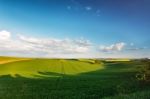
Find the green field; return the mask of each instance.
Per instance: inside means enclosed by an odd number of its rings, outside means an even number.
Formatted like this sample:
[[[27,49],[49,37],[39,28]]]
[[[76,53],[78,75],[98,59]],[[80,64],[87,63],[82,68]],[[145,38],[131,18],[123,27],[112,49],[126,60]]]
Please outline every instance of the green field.
[[[119,60],[120,59],[114,61],[90,59],[51,59],[29,58],[18,58],[4,57],[0,57],[0,99],[150,99],[150,84],[142,84],[136,79],[135,74],[139,71],[139,66],[144,66],[145,64],[139,60],[129,60],[125,59],[125,61]]]

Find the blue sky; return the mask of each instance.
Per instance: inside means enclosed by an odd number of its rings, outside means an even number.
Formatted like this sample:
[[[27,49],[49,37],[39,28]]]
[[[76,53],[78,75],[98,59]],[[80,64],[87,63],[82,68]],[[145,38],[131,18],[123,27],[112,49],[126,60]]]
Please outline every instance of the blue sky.
[[[22,56],[29,54],[28,56],[53,57],[115,57],[150,57],[150,27],[150,0],[0,0],[0,33],[1,38],[0,55],[11,55]],[[7,43],[6,42],[6,37],[8,42],[15,42],[11,46],[14,45],[13,47],[10,47],[8,51],[6,51],[7,47],[5,47],[3,42]],[[26,46],[24,49],[20,48],[22,50],[17,50],[13,48],[15,46],[16,47],[18,43],[17,42],[23,42],[20,44]],[[29,51],[34,49],[39,48],[39,46],[45,46],[39,49],[37,53],[29,53]],[[57,46],[50,43],[46,44],[40,43],[38,42],[47,42],[48,38],[48,42],[55,41]],[[66,47],[60,45],[58,49],[58,44],[67,45]],[[51,51],[51,46],[52,47],[57,49]],[[33,45],[33,41],[38,47]],[[28,43],[32,41],[32,45]],[[83,43],[81,45],[77,43]],[[76,46],[71,48],[70,46]],[[36,54],[40,52],[40,55]],[[82,46],[85,44],[87,46]],[[59,50],[64,50],[63,52]],[[72,49],[76,49],[75,51]]]

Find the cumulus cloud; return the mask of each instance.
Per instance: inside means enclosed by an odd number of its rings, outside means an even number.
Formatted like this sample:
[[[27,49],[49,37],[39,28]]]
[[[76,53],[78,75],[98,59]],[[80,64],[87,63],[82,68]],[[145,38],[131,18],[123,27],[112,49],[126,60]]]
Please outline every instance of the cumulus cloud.
[[[109,46],[100,46],[99,48],[101,51],[108,52],[120,51],[124,48],[126,44],[124,42],[120,42],[120,43],[113,44]]]
[[[4,30],[2,31],[0,31],[0,55],[16,56],[35,57],[39,57],[66,58],[81,58],[107,57],[119,57],[127,55],[128,56],[130,51],[133,50],[138,50],[147,49],[148,51],[148,48],[142,47],[135,47],[134,44],[130,44],[130,46],[126,46],[127,44],[123,42],[116,43],[108,46],[100,46],[99,49],[101,51],[97,51],[97,45],[92,44],[90,41],[82,38],[78,39],[65,39],[47,38],[42,38],[30,37],[22,35],[15,35],[8,31]],[[116,56],[116,53],[111,53],[113,52],[118,52]],[[125,50],[124,52],[120,52],[123,50]],[[150,54],[144,54],[145,56]],[[108,52],[109,53],[104,53],[104,52]],[[130,55],[132,55],[131,53]],[[133,51],[132,52],[133,54]],[[142,54],[142,51],[141,52]]]
[[[5,30],[1,31],[0,32],[0,40],[9,40],[11,36],[10,32],[9,32]]]
[[[27,37],[22,35],[18,35],[16,39],[14,39],[11,37],[11,33],[7,31],[1,31],[0,34],[0,52],[4,52],[22,54],[20,55],[29,54],[36,54],[37,56],[40,55],[47,55],[64,54],[79,54],[88,53],[86,52],[90,51],[92,45],[91,45],[90,41],[83,39],[74,39],[76,40],[68,39],[53,39],[55,38],[49,39],[43,38]],[[50,55],[49,57],[51,57]]]
[[[88,51],[91,45],[91,44],[88,40],[80,39],[76,40],[66,39],[40,39],[31,37],[19,36],[19,40],[23,42],[24,43],[26,43],[26,45],[29,45],[33,47],[35,51],[36,49],[37,51],[37,49],[41,51],[51,52],[54,53],[52,52],[69,53],[83,53]]]

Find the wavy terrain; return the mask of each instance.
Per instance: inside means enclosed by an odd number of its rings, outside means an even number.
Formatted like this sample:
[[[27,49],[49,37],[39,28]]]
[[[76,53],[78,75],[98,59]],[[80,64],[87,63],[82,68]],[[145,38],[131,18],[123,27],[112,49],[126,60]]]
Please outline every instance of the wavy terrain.
[[[38,59],[18,58],[5,58],[0,60],[1,64],[0,65],[0,75],[10,75],[14,77],[16,76],[14,75],[19,75],[25,77],[34,77],[43,76],[42,73],[47,72],[60,74],[67,75],[77,75],[77,74],[89,72],[99,70],[104,68],[103,65],[104,64],[98,64],[90,63],[87,59],[87,61],[74,60],[56,59]]]

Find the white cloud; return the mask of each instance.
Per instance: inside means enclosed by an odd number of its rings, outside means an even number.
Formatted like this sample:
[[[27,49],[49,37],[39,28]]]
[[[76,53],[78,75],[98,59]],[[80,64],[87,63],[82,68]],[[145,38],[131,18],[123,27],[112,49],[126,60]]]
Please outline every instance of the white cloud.
[[[27,45],[31,45],[34,50],[44,51],[50,53],[69,53],[67,54],[74,53],[83,53],[89,51],[90,47],[91,47],[91,43],[87,40],[81,39],[76,40],[66,39],[39,39],[30,37],[20,36],[19,35],[19,40],[23,42]]]
[[[0,40],[9,40],[11,36],[10,32],[3,30],[4,31],[0,31]]]
[[[125,47],[126,44],[123,42],[118,43],[107,46],[100,46],[99,49],[101,51],[96,51],[97,45],[92,44],[90,41],[82,38],[78,39],[65,39],[47,38],[43,38],[27,37],[23,35],[19,35],[14,38],[13,37],[12,33],[9,32],[5,30],[1,31],[0,32],[0,55],[16,56],[33,57],[46,57],[65,58],[80,58],[78,57],[87,58],[92,58],[97,57],[97,58],[101,57],[105,58],[110,57],[108,58],[115,57],[129,57],[127,56],[134,57],[139,56],[145,57],[150,55],[149,53],[148,55],[149,49],[144,47],[136,48],[134,47],[136,46],[127,46]],[[113,52],[118,52],[117,54],[115,53],[110,53]],[[136,51],[130,51],[132,50],[138,50]],[[103,53],[105,52],[111,52],[109,53]],[[122,52],[123,48],[125,51]],[[141,50],[141,49],[146,49],[142,51]],[[139,51],[138,53],[136,52]]]
[[[11,53],[11,54],[15,53],[19,54],[23,56],[27,54],[30,54],[31,56],[36,54],[38,56],[50,55],[49,57],[56,55],[54,54],[59,54],[59,55],[63,54],[67,55],[68,54],[83,54],[88,53],[91,49],[92,45],[91,45],[90,41],[83,39],[74,39],[76,40],[68,39],[53,39],[55,38],[49,39],[41,38],[27,37],[22,35],[18,35],[16,39],[11,38],[11,33],[7,31],[1,31],[0,34],[0,53]]]
[[[113,44],[109,46],[100,46],[99,48],[101,51],[108,52],[120,51],[125,47],[125,43],[124,42],[120,42],[120,43]]]

